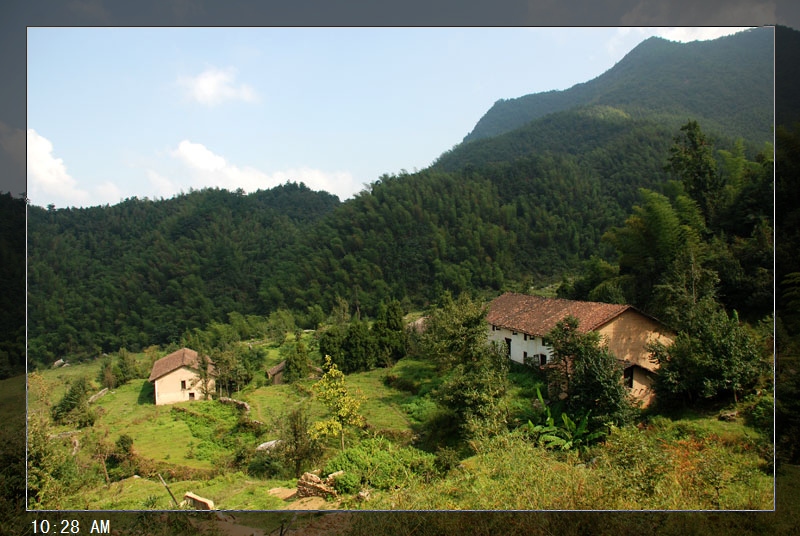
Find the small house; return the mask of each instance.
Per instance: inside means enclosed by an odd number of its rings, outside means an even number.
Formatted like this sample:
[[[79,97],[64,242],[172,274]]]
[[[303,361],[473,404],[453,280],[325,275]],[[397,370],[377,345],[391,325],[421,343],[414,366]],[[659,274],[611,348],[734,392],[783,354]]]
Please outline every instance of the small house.
[[[559,322],[569,315],[579,320],[579,331],[586,332],[594,331],[599,333],[603,342],[622,365],[624,383],[629,389],[632,397],[646,406],[653,400],[652,384],[658,365],[650,360],[650,354],[646,348],[649,343],[657,341],[670,345],[675,335],[657,320],[629,305],[612,304],[549,298],[512,293],[506,293],[491,302],[487,316],[489,327],[489,340],[505,344],[510,360],[545,367],[553,361],[553,352],[543,339]]]
[[[156,405],[161,405],[207,398],[214,391],[215,385],[213,377],[213,364],[208,358],[206,379],[200,374],[201,366],[201,359],[197,352],[188,348],[182,348],[154,362],[149,380],[154,386],[154,399]]]

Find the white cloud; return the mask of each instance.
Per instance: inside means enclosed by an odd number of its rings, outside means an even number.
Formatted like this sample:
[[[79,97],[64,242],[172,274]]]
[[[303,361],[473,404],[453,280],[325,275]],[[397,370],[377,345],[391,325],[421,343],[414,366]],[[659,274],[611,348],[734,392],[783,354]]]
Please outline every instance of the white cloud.
[[[209,150],[202,144],[194,143],[184,140],[179,143],[177,150],[172,153],[172,154],[194,169],[213,172],[221,170],[227,166],[226,162],[224,158],[215,154]]]
[[[54,156],[52,143],[32,129],[27,129],[27,162],[28,198],[35,204],[53,203],[59,206],[73,205],[80,206],[89,200],[88,192],[79,188],[76,180],[69,175],[62,159]]]
[[[191,171],[190,183],[179,185],[151,170],[147,172],[151,183],[162,190],[165,195],[173,195],[181,188],[193,188],[218,187],[233,191],[240,188],[249,193],[261,189],[268,189],[290,181],[295,182],[302,182],[314,190],[323,190],[336,195],[343,199],[350,197],[361,190],[361,184],[350,173],[341,171],[329,172],[307,167],[294,168],[269,174],[249,166],[240,167],[230,163],[223,157],[210,150],[202,144],[184,140],[178,144],[177,149],[171,152],[172,156],[184,163]]]
[[[161,198],[159,197],[169,198],[179,193],[180,191],[180,186],[176,184],[171,180],[153,170],[149,169],[146,172],[149,181],[155,192],[154,198]]]
[[[246,84],[235,85],[237,72],[235,68],[219,69],[214,67],[210,67],[196,77],[181,77],[177,82],[186,89],[190,98],[202,104],[213,106],[229,100],[238,100],[248,102],[256,102],[258,98],[256,91],[250,86]]]
[[[94,187],[95,196],[94,194],[92,204],[106,204],[113,205],[118,203],[126,197],[121,189],[115,184],[109,181],[106,181]]]

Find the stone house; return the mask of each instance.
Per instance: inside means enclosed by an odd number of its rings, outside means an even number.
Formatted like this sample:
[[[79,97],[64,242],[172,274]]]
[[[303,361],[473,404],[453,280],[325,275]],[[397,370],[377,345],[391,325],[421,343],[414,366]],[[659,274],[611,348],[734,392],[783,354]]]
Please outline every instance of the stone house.
[[[676,335],[654,318],[629,305],[622,305],[548,298],[512,293],[506,293],[491,302],[487,316],[489,327],[489,340],[505,345],[509,356],[513,361],[547,367],[553,360],[553,349],[546,345],[543,337],[560,321],[569,316],[578,318],[580,332],[598,332],[610,351],[622,365],[624,382],[629,389],[632,397],[647,406],[653,398],[652,384],[658,365],[650,360],[646,347],[649,342],[658,341],[669,345]]]
[[[156,405],[170,404],[179,402],[202,399],[214,392],[215,384],[213,377],[214,373],[213,364],[209,358],[206,386],[203,385],[203,380],[200,374],[201,361],[197,352],[188,348],[182,348],[154,362],[149,381],[154,384],[154,399]]]

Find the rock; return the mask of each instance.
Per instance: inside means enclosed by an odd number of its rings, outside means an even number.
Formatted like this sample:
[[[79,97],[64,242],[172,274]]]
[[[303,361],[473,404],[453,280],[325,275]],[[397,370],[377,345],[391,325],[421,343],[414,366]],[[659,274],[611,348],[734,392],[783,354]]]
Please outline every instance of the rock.
[[[88,399],[88,403],[90,403],[90,404],[94,402],[99,398],[103,396],[108,392],[108,388],[105,388]]]
[[[268,441],[261,444],[256,447],[256,451],[268,451],[273,449],[279,445],[282,442],[279,438],[274,440]]]
[[[366,489],[359,491],[357,495],[357,500],[362,501],[360,502],[365,502],[369,501],[371,495],[370,490]]]
[[[184,496],[184,501],[182,501],[196,510],[214,510],[214,503],[212,500],[201,497],[191,492],[186,492]]]
[[[729,412],[719,413],[721,414],[717,418],[722,421],[731,422],[735,421],[738,416],[738,412],[736,411],[733,411]]]
[[[298,480],[297,487],[297,498],[314,497],[336,497],[337,493],[333,487],[326,482],[333,482],[330,476],[323,481],[320,477],[312,473],[307,472]]]

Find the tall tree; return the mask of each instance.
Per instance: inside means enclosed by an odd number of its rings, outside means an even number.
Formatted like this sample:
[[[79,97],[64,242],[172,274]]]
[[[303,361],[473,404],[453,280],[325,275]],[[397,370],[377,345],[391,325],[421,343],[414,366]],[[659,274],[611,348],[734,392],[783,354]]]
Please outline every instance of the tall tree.
[[[447,293],[442,296],[440,306],[430,311],[425,324],[425,330],[421,339],[422,351],[437,364],[445,379],[434,394],[436,400],[456,416],[462,435],[469,437],[480,433],[497,434],[506,429],[508,415],[504,400],[508,386],[508,358],[504,350],[488,343],[488,326],[485,320],[487,309],[464,293],[456,301]]]
[[[285,369],[283,375],[283,382],[290,383],[308,376],[309,360],[308,350],[301,336],[301,332],[297,332],[294,341],[288,345],[284,345],[281,349],[282,356],[286,362]]]
[[[690,121],[681,127],[681,134],[674,138],[674,143],[670,150],[669,162],[667,169],[681,179],[689,196],[697,202],[709,226],[713,226],[716,222],[716,213],[725,183],[723,176],[719,173],[714,155],[714,147],[708,140],[696,121]]]
[[[593,331],[582,333],[579,329],[579,322],[576,318],[569,316],[562,320],[547,334],[546,339],[553,349],[555,380],[550,386],[565,392],[568,406],[576,415],[583,416],[592,413],[591,422],[596,426],[605,426],[610,424],[621,425],[629,421],[632,415],[632,408],[627,391],[622,383],[622,370],[616,358],[600,340],[599,334]],[[550,394],[561,396],[560,392]]]

